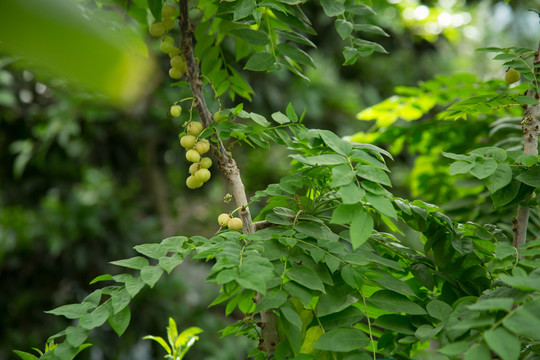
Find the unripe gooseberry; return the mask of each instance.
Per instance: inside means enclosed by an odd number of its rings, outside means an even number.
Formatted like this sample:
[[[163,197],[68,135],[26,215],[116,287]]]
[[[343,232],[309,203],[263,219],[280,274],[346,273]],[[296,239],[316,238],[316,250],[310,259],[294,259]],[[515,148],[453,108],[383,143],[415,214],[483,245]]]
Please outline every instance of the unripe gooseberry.
[[[241,230],[243,224],[241,219],[239,218],[235,218],[233,217],[228,221],[227,226],[230,230],[235,230],[233,231]]]
[[[195,174],[200,168],[200,164],[198,163],[193,163],[189,168],[189,172],[191,175],[195,175]]]
[[[207,169],[211,167],[212,165],[212,160],[210,158],[206,157],[205,157],[201,159],[199,163],[200,168],[207,168]]]
[[[169,54],[170,58],[172,58],[181,54],[181,50],[179,48],[175,47],[174,47],[172,51]]]
[[[186,67],[186,63],[185,59],[182,55],[178,55],[173,57],[170,59],[170,65],[175,68],[181,69],[181,70],[185,71]]]
[[[520,73],[517,71],[513,69],[509,70],[508,70],[505,75],[505,81],[509,84],[511,84],[516,82],[520,80]]]
[[[203,183],[199,181],[193,176],[189,176],[186,180],[186,185],[188,188],[193,189],[201,187],[203,184]]]
[[[149,32],[151,36],[157,37],[161,36],[165,33],[165,29],[164,25],[160,22],[159,22],[152,24],[149,28]]]
[[[219,111],[215,113],[214,114],[214,121],[216,122],[220,122],[227,119],[228,117],[228,115],[220,111]]]
[[[161,14],[162,12],[162,17],[171,17],[175,15],[176,11],[176,7],[172,5],[168,4],[164,5],[162,8]]]
[[[226,226],[227,226],[228,221],[231,219],[228,213],[223,213],[218,216],[218,224],[223,227]]]
[[[180,140],[181,146],[185,148],[187,150],[192,149],[195,144],[197,141],[196,137],[192,135],[184,135]]]
[[[195,144],[195,149],[198,153],[202,155],[210,150],[210,145],[208,141],[209,140],[204,139],[199,141]]]
[[[183,73],[180,69],[176,68],[170,68],[169,71],[169,76],[173,79],[180,79],[182,77]]]
[[[170,114],[174,117],[180,117],[182,111],[182,107],[178,105],[172,105],[170,109]]]
[[[188,134],[193,135],[197,135],[202,132],[203,128],[203,127],[202,123],[198,122],[190,122],[187,127],[187,130]]]
[[[209,180],[211,176],[211,174],[209,170],[204,168],[199,170],[193,175],[198,181],[204,182],[203,183]]]
[[[191,162],[195,163],[199,161],[200,159],[200,154],[195,150],[188,150],[186,153],[186,159]]]
[[[162,23],[166,31],[173,29],[174,27],[175,22],[175,18],[167,17],[163,17],[162,19]]]

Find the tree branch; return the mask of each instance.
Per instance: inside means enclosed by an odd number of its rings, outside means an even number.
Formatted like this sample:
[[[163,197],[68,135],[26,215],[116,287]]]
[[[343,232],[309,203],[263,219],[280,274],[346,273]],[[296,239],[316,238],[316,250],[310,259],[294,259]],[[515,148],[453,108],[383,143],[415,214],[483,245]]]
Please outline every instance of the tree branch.
[[[538,155],[538,142],[540,131],[540,104],[534,104],[532,105],[524,105],[524,115],[522,123],[524,140],[524,155]],[[526,237],[530,208],[526,205],[519,205],[517,215],[513,222],[513,245],[518,249],[526,243]],[[540,94],[535,90],[528,90],[526,94],[528,96],[540,100]],[[540,42],[538,48],[535,54],[534,62],[533,63],[535,66],[540,64]],[[540,80],[540,68],[534,66],[535,72],[535,78]]]
[[[179,22],[182,35],[182,48],[186,61],[187,66],[186,77],[195,99],[195,106],[200,116],[202,123],[205,128],[209,126],[213,121],[213,117],[206,104],[203,93],[203,82],[200,74],[200,70],[195,58],[193,42],[194,36],[193,29],[189,17],[188,0],[179,0],[180,10]],[[219,136],[216,136],[211,144],[212,153],[218,160],[219,167],[231,186],[237,207],[241,209],[238,212],[243,224],[243,234],[253,234],[256,229],[251,217],[244,186],[240,175],[240,171],[235,161],[226,150]],[[261,312],[262,326],[261,324],[262,339],[260,347],[269,354],[273,354],[276,346],[279,341],[275,316],[272,310],[270,309]],[[257,294],[257,302],[262,298],[261,294]]]

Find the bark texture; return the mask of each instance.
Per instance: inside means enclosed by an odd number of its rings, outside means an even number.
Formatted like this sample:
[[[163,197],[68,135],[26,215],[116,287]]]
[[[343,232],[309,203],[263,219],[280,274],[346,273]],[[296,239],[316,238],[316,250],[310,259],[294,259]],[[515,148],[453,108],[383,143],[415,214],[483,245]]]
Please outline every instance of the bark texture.
[[[538,140],[540,132],[540,104],[535,104],[533,105],[524,105],[524,116],[522,121],[524,141],[524,155],[538,155]],[[513,222],[513,245],[518,249],[526,243],[526,236],[530,211],[529,207],[525,205],[519,205],[517,215]],[[528,90],[526,95],[533,98],[540,100],[540,94],[537,92],[532,90]],[[540,64],[540,44],[535,54],[534,61],[535,66]],[[535,67],[535,78],[537,82],[540,77],[540,68]]]
[[[189,14],[188,0],[179,0],[180,12],[179,21],[182,34],[182,50],[186,60],[187,67],[186,78],[189,84],[195,100],[195,107],[199,114],[203,125],[205,128],[209,126],[213,120],[213,116],[208,108],[203,95],[203,82],[197,62],[194,55],[194,48],[193,44],[194,38],[193,27],[190,21]],[[239,209],[238,214],[242,221],[244,234],[251,234],[255,232],[255,226],[252,220],[249,208],[244,186],[240,175],[240,171],[235,161],[227,151],[219,137],[214,137],[215,142],[211,142],[211,148],[213,155],[217,158],[219,167],[231,186],[236,205]],[[262,340],[259,347],[270,355],[274,353],[275,348],[279,341],[275,316],[272,310],[261,311],[261,324]],[[261,295],[257,294],[257,300],[261,300]]]

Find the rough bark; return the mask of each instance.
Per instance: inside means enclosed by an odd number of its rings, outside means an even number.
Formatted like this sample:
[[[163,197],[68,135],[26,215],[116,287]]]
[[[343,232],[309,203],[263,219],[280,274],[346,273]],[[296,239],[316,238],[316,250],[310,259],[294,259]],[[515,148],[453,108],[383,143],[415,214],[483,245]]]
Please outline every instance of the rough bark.
[[[540,104],[535,104],[533,105],[524,105],[524,116],[522,122],[524,141],[524,155],[538,155],[538,140],[540,132]],[[524,205],[518,205],[518,211],[516,217],[513,222],[513,245],[518,249],[526,243],[526,236],[530,209],[525,203]],[[532,90],[528,90],[526,95],[535,99],[540,100],[540,94],[537,92]],[[540,64],[540,44],[535,54],[534,65]],[[540,68],[536,67],[535,70],[535,75],[536,79],[540,79]]]
[[[186,60],[187,67],[186,78],[189,84],[195,100],[195,107],[199,114],[203,125],[206,129],[214,119],[206,104],[203,94],[203,81],[200,72],[199,66],[195,60],[193,42],[194,38],[193,29],[189,16],[188,0],[179,0],[180,12],[179,21],[182,34],[182,50]],[[256,230],[249,211],[248,202],[243,183],[240,175],[240,171],[235,161],[227,151],[219,137],[215,137],[215,142],[211,142],[211,148],[213,155],[217,158],[219,167],[222,172],[231,186],[236,205],[239,208],[238,213],[243,223],[243,234],[252,234]],[[269,354],[273,354],[276,346],[279,341],[275,316],[272,310],[261,311],[261,330],[263,338],[261,342],[260,347]],[[261,296],[259,293],[256,299],[260,300]]]

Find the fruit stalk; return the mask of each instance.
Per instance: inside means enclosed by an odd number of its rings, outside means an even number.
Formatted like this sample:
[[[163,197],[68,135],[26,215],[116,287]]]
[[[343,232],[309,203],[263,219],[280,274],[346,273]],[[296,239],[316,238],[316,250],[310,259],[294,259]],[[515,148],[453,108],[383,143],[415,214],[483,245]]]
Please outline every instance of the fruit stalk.
[[[524,155],[538,155],[538,141],[540,133],[540,104],[531,104],[529,105],[524,105],[524,116],[522,121],[524,141]],[[517,215],[513,222],[513,245],[518,249],[526,243],[526,236],[530,209],[526,204],[524,205],[519,205]],[[537,82],[540,77],[540,68],[538,67],[540,64],[540,42],[533,62],[535,71],[534,75]],[[535,90],[528,89],[526,95],[540,101],[540,94]]]
[[[180,0],[179,3],[180,10],[179,23],[182,35],[182,47],[187,66],[186,77],[195,99],[194,105],[200,115],[201,121],[205,128],[213,121],[213,117],[206,104],[203,94],[203,85],[198,65],[195,60],[193,42],[193,29],[189,17],[188,0]],[[225,176],[231,186],[237,207],[239,207],[238,215],[243,222],[243,234],[251,234],[255,232],[255,227],[250,214],[247,198],[239,169],[235,161],[228,153],[219,137],[217,137],[217,143],[211,144],[211,150],[213,154],[218,160],[219,167]],[[279,341],[275,316],[272,309],[261,311],[261,324],[262,339],[259,347],[270,355],[274,353],[275,348]],[[261,294],[257,294],[257,302],[262,298]]]

